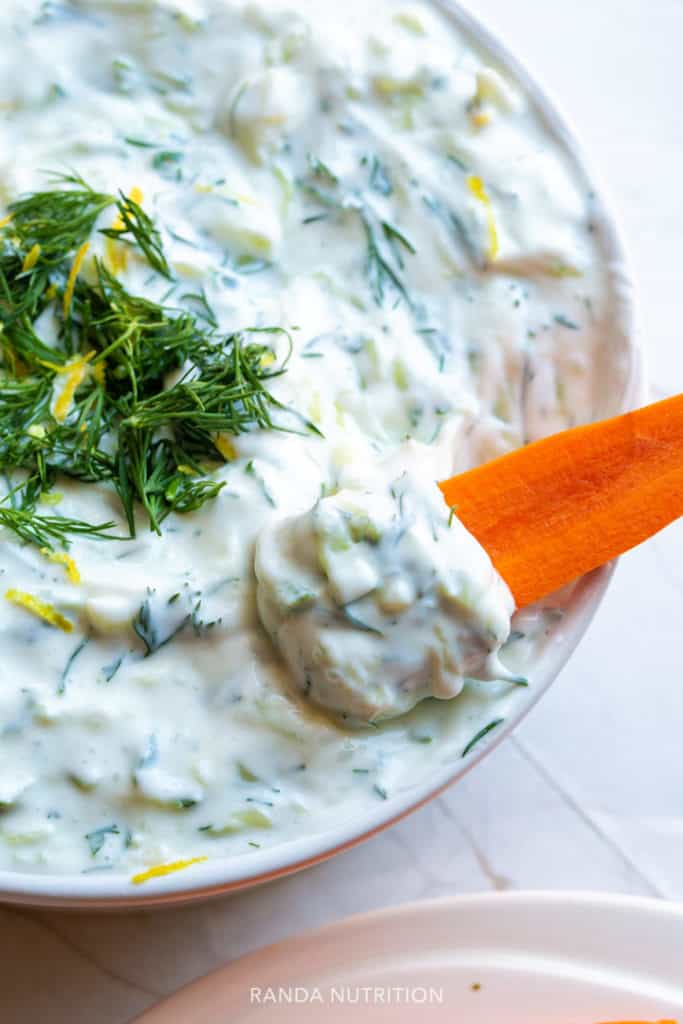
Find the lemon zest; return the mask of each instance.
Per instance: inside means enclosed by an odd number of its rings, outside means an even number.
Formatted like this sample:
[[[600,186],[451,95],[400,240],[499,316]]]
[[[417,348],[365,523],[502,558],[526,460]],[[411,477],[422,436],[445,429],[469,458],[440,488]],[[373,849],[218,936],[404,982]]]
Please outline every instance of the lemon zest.
[[[52,412],[55,419],[61,423],[65,421],[71,408],[76,391],[83,381],[88,371],[88,364],[95,354],[93,350],[86,355],[68,363],[64,366],[58,367],[56,371],[58,375],[67,375],[64,385],[54,404]]]
[[[260,367],[264,369],[272,365],[276,362],[276,355],[272,352],[267,352],[262,355],[260,362]]]
[[[51,625],[67,633],[73,632],[73,624],[60,613],[50,604],[43,602],[32,594],[14,589],[9,589],[5,595],[6,600],[17,606],[22,608]]]
[[[492,118],[490,113],[482,111],[474,111],[471,116],[472,125],[477,129],[482,129],[491,123]]]
[[[215,446],[222,456],[229,462],[236,461],[239,457],[239,453],[233,441],[228,437],[219,434],[215,437],[214,442]]]
[[[111,237],[106,237],[105,242],[106,255],[110,270],[115,276],[126,270],[128,263],[128,251],[124,245]],[[125,228],[119,216],[117,219],[112,226],[113,229],[119,231]]]
[[[63,364],[55,363],[47,360],[39,359],[38,358],[37,362],[41,365],[52,370],[56,373],[60,373],[64,372],[65,368]]]
[[[13,218],[13,214],[9,214],[0,220],[0,229],[4,228],[10,224]]]
[[[54,552],[48,548],[44,547],[40,549],[40,553],[46,557],[50,562],[62,565],[70,582],[78,585],[81,581],[81,574],[73,558],[64,552]]]
[[[104,387],[106,383],[106,366],[104,361],[96,363],[93,367],[93,376],[96,382],[100,387]]]
[[[69,274],[63,300],[63,311],[66,318],[69,314],[71,305],[76,281],[84,260],[89,250],[90,246],[90,242],[84,242],[77,251]]]
[[[193,858],[154,866],[143,872],[137,874],[131,877],[132,884],[139,885],[144,883],[152,879],[159,878],[185,869],[195,864],[201,863],[208,860],[208,856],[200,856]]]
[[[30,271],[37,264],[41,251],[41,247],[37,242],[27,254],[24,259],[22,266],[22,272]]]
[[[83,356],[79,356],[71,360],[65,364],[55,364],[41,360],[41,364],[55,370],[56,374],[69,374],[75,366],[82,364],[88,364],[96,354],[96,350],[93,349]]]
[[[488,236],[487,258],[492,261],[496,259],[500,251],[498,232],[495,217],[490,199],[483,182],[481,178],[472,174],[467,180],[467,186],[471,194],[485,207]]]
[[[53,300],[56,296],[57,292],[57,285],[53,282],[47,290],[45,294],[45,298],[48,302]]]
[[[39,499],[40,503],[47,506],[57,506],[63,499],[63,494],[60,492],[53,491],[42,493]]]
[[[560,279],[563,278],[580,278],[584,275],[581,270],[571,265],[558,263],[547,270],[549,276]]]
[[[106,254],[110,269],[116,275],[126,270],[128,261],[128,253],[126,247],[113,238],[107,237],[105,243]],[[129,199],[138,205],[142,204],[144,196],[142,190],[135,185],[129,192]],[[119,210],[110,229],[117,232],[124,232],[126,227],[122,214]]]
[[[423,36],[426,34],[425,27],[417,15],[409,11],[404,11],[396,14],[394,18],[394,22],[416,35]]]

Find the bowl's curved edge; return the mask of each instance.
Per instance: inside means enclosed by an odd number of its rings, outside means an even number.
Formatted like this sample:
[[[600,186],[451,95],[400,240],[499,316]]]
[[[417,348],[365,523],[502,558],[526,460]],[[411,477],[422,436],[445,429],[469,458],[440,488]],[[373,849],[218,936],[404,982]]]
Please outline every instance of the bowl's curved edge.
[[[0,870],[0,903],[48,908],[118,910],[176,906],[234,892],[283,878],[329,859],[356,846],[393,825],[437,796],[471,770],[483,757],[501,743],[538,702],[570,658],[588,628],[613,577],[615,562],[594,571],[578,582],[572,594],[572,606],[563,623],[562,644],[550,645],[542,654],[535,689],[488,742],[480,745],[465,761],[441,769],[432,779],[393,797],[379,809],[336,828],[336,839],[331,839],[331,830],[241,857],[217,859],[192,866],[188,871],[153,880],[146,889],[135,888],[127,875],[96,876],[30,875]],[[599,227],[617,301],[615,329],[621,334],[625,354],[629,359],[620,407],[623,412],[642,403],[646,397],[645,358],[640,339],[637,310],[630,264],[622,234],[603,185],[587,159],[574,131],[553,97],[539,85],[523,63],[502,44],[492,30],[475,18],[458,0],[430,0],[455,19],[479,46],[510,72],[520,84],[550,131],[568,153],[582,177],[595,193]]]

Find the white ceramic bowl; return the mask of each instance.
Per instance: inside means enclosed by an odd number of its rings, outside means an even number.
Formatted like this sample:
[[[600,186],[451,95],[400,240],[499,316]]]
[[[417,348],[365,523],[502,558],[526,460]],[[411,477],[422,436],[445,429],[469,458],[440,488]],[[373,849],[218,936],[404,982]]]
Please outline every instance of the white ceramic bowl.
[[[179,904],[252,886],[301,870],[356,845],[421,806],[464,775],[517,725],[555,679],[585,632],[605,592],[614,568],[608,565],[590,574],[564,593],[558,603],[565,612],[535,664],[533,688],[521,692],[516,706],[492,741],[478,746],[472,757],[437,769],[428,779],[379,804],[376,809],[341,822],[337,827],[268,849],[230,858],[215,859],[147,883],[143,888],[132,885],[127,875],[33,875],[0,871],[0,900],[19,904],[100,909]],[[469,35],[475,46],[520,83],[548,130],[569,154],[587,188],[597,195],[595,225],[611,290],[614,313],[605,347],[605,363],[596,374],[594,418],[616,414],[642,403],[644,396],[643,362],[636,331],[632,287],[625,251],[618,229],[575,138],[553,102],[495,36],[453,0],[431,0]]]

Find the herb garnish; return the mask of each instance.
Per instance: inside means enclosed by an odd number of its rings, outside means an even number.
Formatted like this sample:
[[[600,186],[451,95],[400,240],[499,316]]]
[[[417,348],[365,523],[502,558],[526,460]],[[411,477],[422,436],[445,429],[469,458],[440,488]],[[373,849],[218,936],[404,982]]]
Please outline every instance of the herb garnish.
[[[114,824],[97,829],[90,833],[86,834],[85,838],[88,842],[90,847],[91,856],[94,857],[98,854],[104,845],[108,835],[120,835],[120,828],[115,824]]]
[[[496,728],[503,723],[504,719],[502,717],[494,720],[480,730],[470,741],[466,746],[461,756],[466,757],[479,742],[487,735]]]
[[[372,160],[370,176],[370,187],[377,192],[385,196],[389,196],[393,194],[393,185],[388,171],[379,158],[375,155]]]
[[[90,638],[86,636],[78,644],[69,657],[61,674],[57,692],[60,696],[66,692],[66,685],[72,666],[89,642]]]
[[[151,529],[157,532],[170,512],[188,513],[217,496],[223,485],[209,475],[227,461],[219,447],[221,434],[237,435],[256,428],[288,429],[273,422],[273,410],[285,410],[267,390],[267,383],[284,372],[286,363],[277,367],[271,346],[252,341],[253,330],[221,336],[203,292],[191,298],[202,308],[199,315],[131,294],[102,259],[93,257],[86,273],[79,273],[98,219],[110,207],[117,212],[113,226],[99,231],[117,244],[134,244],[157,274],[172,277],[157,227],[135,199],[96,192],[75,174],[56,178],[51,189],[26,196],[10,206],[0,240],[0,470],[23,472],[0,505],[0,522],[24,541],[43,547],[64,546],[72,533],[107,538],[113,523],[95,525],[59,517],[36,515],[36,505],[60,473],[83,482],[109,482],[119,494],[131,537],[136,531],[136,506],[144,507]],[[43,342],[37,322],[43,316],[54,323],[55,345]],[[169,387],[167,378],[187,367],[187,372]]]
[[[172,626],[162,637],[159,631],[149,597],[143,601],[131,624],[134,632],[143,643],[145,649],[144,658],[149,657],[171,643],[190,626],[197,637],[212,630],[221,623],[222,619],[206,621],[200,617],[202,602],[201,594],[196,593],[187,595],[190,601],[190,608],[181,620]]]
[[[309,162],[312,172],[308,177],[299,180],[299,186],[304,193],[340,218],[353,215],[359,218],[365,237],[367,249],[366,272],[373,297],[378,306],[383,306],[388,291],[394,290],[398,301],[404,300],[411,310],[415,308],[401,275],[405,268],[404,254],[416,255],[416,249],[407,237],[395,226],[380,216],[366,197],[357,189],[342,190],[342,184],[337,176],[321,161],[309,155]],[[365,157],[365,165],[370,164],[370,189],[387,196],[393,190],[388,175],[377,157],[371,162]],[[310,223],[313,218],[306,218],[305,223]]]
[[[102,672],[105,682],[109,683],[117,673],[123,663],[125,655],[121,655],[112,662],[102,668]]]
[[[558,325],[570,330],[579,331],[579,325],[564,314],[558,314],[554,316],[554,322]]]

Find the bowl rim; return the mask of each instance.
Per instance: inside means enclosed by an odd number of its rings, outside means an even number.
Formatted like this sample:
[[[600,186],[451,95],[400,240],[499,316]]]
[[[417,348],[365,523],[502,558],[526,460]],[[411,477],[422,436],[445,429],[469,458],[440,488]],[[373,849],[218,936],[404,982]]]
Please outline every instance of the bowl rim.
[[[359,816],[347,818],[336,827],[240,856],[217,858],[193,865],[191,869],[149,881],[144,889],[132,884],[130,874],[95,875],[71,874],[37,874],[0,870],[0,902],[45,908],[102,909],[124,910],[187,904],[267,883],[318,864],[350,849],[391,826],[436,797],[461,778],[502,742],[542,697],[571,656],[592,621],[615,571],[614,562],[583,577],[572,592],[571,607],[564,620],[561,643],[547,645],[536,664],[536,685],[526,700],[521,700],[488,742],[481,744],[467,759],[440,766],[432,775]],[[507,47],[494,30],[479,20],[458,0],[426,0],[465,32],[475,45],[510,74],[520,86],[545,127],[574,165],[574,170],[593,193],[605,264],[615,296],[613,336],[619,335],[629,362],[619,406],[623,412],[644,402],[646,394],[645,359],[640,339],[639,322],[629,255],[611,203],[572,126],[553,96]]]

